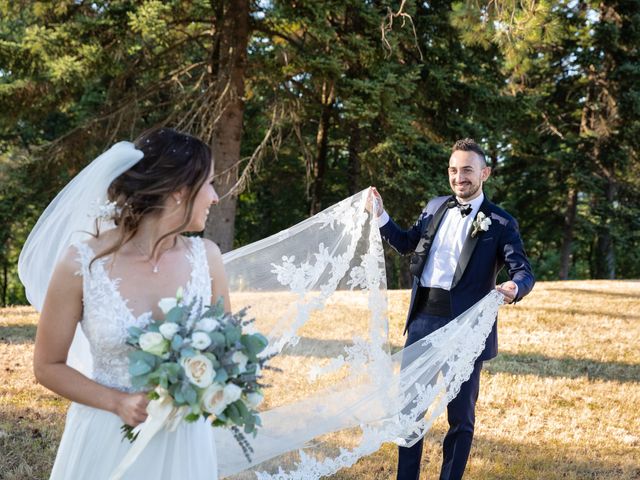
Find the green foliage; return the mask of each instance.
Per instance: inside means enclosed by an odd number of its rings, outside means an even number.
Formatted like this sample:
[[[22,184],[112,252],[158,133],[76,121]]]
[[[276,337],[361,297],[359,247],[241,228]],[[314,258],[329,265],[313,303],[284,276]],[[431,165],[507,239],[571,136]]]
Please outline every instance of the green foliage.
[[[250,360],[256,362],[258,359],[257,355],[265,349],[268,344],[268,340],[263,336],[259,334],[255,334],[251,335],[242,335],[240,342],[245,346],[247,354]]]
[[[403,2],[412,23],[387,15],[399,7],[396,3],[324,0],[301,2],[276,1],[251,3],[251,32],[245,76],[243,157],[250,172],[248,187],[240,192],[236,216],[236,247],[266,237],[307,217],[315,201],[321,209],[372,184],[382,192],[387,209],[398,223],[409,227],[430,197],[450,193],[445,171],[451,143],[461,137],[474,137],[486,149],[493,172],[485,192],[517,218],[538,278],[557,278],[562,262],[570,192],[578,191],[576,213],[571,229],[569,277],[580,278],[608,275],[632,279],[640,274],[638,251],[640,179],[637,174],[640,131],[639,0],[623,2],[511,1]],[[0,2],[0,267],[3,303],[25,302],[15,267],[19,250],[37,216],[56,191],[90,159],[114,141],[134,136],[149,126],[166,123],[192,132],[201,129],[195,111],[209,108],[202,97],[217,77],[213,66],[217,48],[215,2],[141,1],[118,0],[107,2]],[[408,286],[405,259],[388,255],[389,286]]]

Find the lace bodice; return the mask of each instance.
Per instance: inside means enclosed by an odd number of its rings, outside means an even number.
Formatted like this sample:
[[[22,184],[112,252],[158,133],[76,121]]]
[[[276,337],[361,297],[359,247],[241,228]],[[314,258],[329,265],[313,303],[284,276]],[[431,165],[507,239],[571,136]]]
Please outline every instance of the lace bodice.
[[[83,277],[83,301],[84,307],[81,327],[89,342],[93,363],[93,371],[91,377],[100,384],[126,391],[132,391],[128,369],[128,355],[132,347],[126,344],[128,333],[127,329],[132,326],[143,327],[151,320],[151,312],[144,313],[137,317],[132,312],[118,289],[120,279],[110,279],[105,268],[106,257],[96,260],[89,270],[89,265],[96,253],[85,243],[77,243],[78,259],[81,268],[77,273]],[[204,303],[210,303],[211,295],[211,281],[204,243],[201,238],[193,237],[187,239],[190,252],[187,257],[191,265],[191,277],[184,289],[184,298],[187,303],[197,297],[202,298]]]

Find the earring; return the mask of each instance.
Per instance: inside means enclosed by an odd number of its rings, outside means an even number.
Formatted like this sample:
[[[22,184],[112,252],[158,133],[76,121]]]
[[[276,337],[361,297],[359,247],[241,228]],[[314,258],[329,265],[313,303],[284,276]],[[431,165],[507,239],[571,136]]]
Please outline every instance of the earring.
[[[181,204],[181,200],[179,199],[177,200],[176,201],[177,205],[180,205]]]

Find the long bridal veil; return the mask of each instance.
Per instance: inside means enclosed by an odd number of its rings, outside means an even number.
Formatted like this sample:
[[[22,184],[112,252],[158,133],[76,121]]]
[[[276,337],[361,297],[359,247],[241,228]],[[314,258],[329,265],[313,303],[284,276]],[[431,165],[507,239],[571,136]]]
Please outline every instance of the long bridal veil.
[[[461,385],[469,376],[495,320],[502,296],[494,290],[473,307],[438,331],[407,348],[392,354],[388,339],[387,308],[384,256],[378,228],[364,208],[369,191],[365,190],[284,231],[225,255],[225,267],[229,278],[234,310],[247,306],[256,328],[270,338],[269,353],[277,354],[270,364],[280,369],[265,372],[265,382],[269,383],[261,414],[263,425],[255,438],[249,437],[253,450],[252,463],[248,462],[228,430],[216,430],[216,438],[220,475],[224,478],[257,478],[262,480],[311,479],[329,475],[376,451],[387,441],[409,446],[418,441],[456,395]]]
[[[261,414],[263,424],[255,438],[249,438],[253,452],[249,463],[229,430],[216,429],[215,434],[221,477],[273,480],[321,478],[353,464],[360,458],[374,452],[386,441],[411,446],[422,436],[467,379],[493,325],[503,296],[494,291],[441,329],[408,348],[392,354],[388,339],[386,288],[383,250],[378,229],[364,208],[370,192],[365,190],[282,232],[224,255],[234,311],[247,306],[258,330],[266,334],[270,341],[267,354],[276,354],[270,364],[280,369],[265,371],[264,381],[270,384]],[[87,238],[96,225],[95,209],[105,203],[107,188],[118,175],[139,161],[143,154],[128,142],[120,142],[100,156],[71,181],[47,208],[32,231],[20,255],[19,272],[30,302],[40,310],[55,265],[69,244]],[[88,375],[91,371],[91,351],[79,327],[69,353],[68,363]],[[103,231],[113,226],[107,221]]]

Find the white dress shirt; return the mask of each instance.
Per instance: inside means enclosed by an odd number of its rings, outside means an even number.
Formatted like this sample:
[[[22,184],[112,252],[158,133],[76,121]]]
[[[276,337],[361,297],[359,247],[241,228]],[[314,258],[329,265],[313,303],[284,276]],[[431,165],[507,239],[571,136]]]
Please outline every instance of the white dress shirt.
[[[464,242],[468,238],[473,222],[477,215],[484,198],[482,191],[479,196],[470,202],[472,209],[471,213],[462,218],[459,208],[448,208],[437,231],[430,249],[429,256],[422,273],[419,284],[424,287],[432,287],[450,290]],[[388,212],[384,211],[377,219],[379,228],[384,226],[390,219]],[[519,285],[515,284],[515,297],[517,298]]]
[[[425,287],[435,287],[450,290],[462,248],[468,236],[475,218],[484,199],[484,194],[482,193],[469,203],[472,207],[471,213],[462,218],[459,208],[453,208],[447,209],[436,234],[429,253],[429,257],[421,276],[420,284]],[[382,228],[389,220],[389,214],[384,210],[382,214],[378,219],[378,226]]]
[[[473,221],[477,214],[484,199],[484,194],[482,193],[469,203],[472,208],[472,212],[463,218],[459,208],[449,208],[445,214],[437,231],[430,250],[428,259],[422,273],[420,284],[425,287],[433,287],[450,290],[462,248],[471,230]]]

